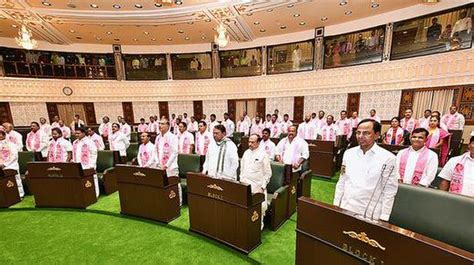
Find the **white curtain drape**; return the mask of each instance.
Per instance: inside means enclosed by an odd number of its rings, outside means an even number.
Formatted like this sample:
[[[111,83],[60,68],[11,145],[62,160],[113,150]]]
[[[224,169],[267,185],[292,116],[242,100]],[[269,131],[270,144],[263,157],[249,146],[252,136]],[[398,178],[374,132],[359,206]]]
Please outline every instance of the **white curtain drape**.
[[[434,91],[422,91],[418,92],[415,92],[414,96],[413,109],[413,117],[417,118],[417,119],[422,117],[426,109],[431,109],[431,105]]]
[[[414,96],[413,109],[413,116],[418,119],[422,117],[426,109],[429,109],[433,111],[438,111],[442,114],[447,113],[453,101],[454,89],[444,89],[442,90],[435,90],[415,92]]]

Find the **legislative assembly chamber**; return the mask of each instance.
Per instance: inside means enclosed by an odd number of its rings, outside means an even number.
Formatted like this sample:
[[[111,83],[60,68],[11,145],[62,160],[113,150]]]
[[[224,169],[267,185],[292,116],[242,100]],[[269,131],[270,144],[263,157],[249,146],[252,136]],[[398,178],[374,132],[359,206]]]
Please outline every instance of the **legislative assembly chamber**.
[[[310,1],[194,0],[0,0],[0,264],[181,264],[416,265],[474,265],[474,59],[473,38],[474,0],[314,0]]]

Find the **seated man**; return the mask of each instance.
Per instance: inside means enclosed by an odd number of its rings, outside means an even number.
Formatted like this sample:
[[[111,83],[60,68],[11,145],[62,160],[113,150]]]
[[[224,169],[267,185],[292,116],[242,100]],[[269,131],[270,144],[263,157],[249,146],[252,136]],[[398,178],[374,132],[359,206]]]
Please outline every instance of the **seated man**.
[[[443,168],[439,175],[443,179],[440,185],[439,189],[467,196],[474,197],[474,136],[471,136],[469,145],[468,146],[468,151],[462,155],[451,158]]]
[[[180,122],[178,126],[178,130],[179,130],[177,134],[178,142],[178,152],[181,154],[192,154],[194,149],[194,138],[193,134],[188,131],[187,128],[187,124],[184,122]]]
[[[266,128],[262,130],[262,138],[260,144],[260,148],[261,148],[265,151],[269,158],[269,159],[273,161],[275,158],[275,154],[276,146],[274,142],[270,140],[270,129]]]
[[[252,193],[263,193],[265,200],[262,204],[261,221],[261,230],[264,226],[263,221],[267,207],[267,196],[266,187],[270,180],[272,173],[269,159],[265,152],[262,148],[259,148],[259,136],[253,133],[249,138],[249,148],[244,153],[241,162],[240,181],[251,185],[251,189]]]
[[[288,129],[288,136],[282,139],[278,144],[276,148],[276,161],[284,164],[291,165],[294,173],[300,171],[303,163],[309,156],[309,150],[307,142],[302,138],[296,136],[296,126],[290,126]]]
[[[146,132],[142,132],[140,136],[142,144],[140,145],[137,157],[137,161],[139,166],[144,167],[148,167],[153,168],[157,167],[157,158],[156,149],[153,143],[151,143],[150,139],[150,135]]]
[[[395,168],[395,156],[390,152],[378,146],[375,141],[379,138],[381,129],[381,124],[375,120],[369,118],[361,121],[358,126],[356,135],[359,146],[354,147],[349,149],[344,153],[339,181],[337,182],[334,200],[334,204],[342,208],[364,216],[366,218],[388,221],[392,210],[393,204],[398,187],[398,183]]]
[[[396,171],[399,182],[428,187],[434,179],[436,175],[438,166],[438,156],[432,151],[425,146],[426,141],[429,133],[425,128],[416,128],[411,135],[411,146],[398,152],[396,159]]]
[[[53,163],[70,162],[72,159],[72,155],[73,147],[70,142],[62,137],[62,131],[58,127],[52,128],[52,139],[48,145],[48,152],[47,161]]]
[[[19,172],[18,155],[17,148],[13,143],[6,140],[6,134],[4,130],[0,130],[0,170],[7,169],[17,170],[17,173],[15,177],[16,181],[18,187],[19,195],[22,199],[24,196],[24,192]]]
[[[95,144],[98,150],[103,150],[105,149],[105,145],[102,137],[97,134],[93,129],[89,127],[87,131],[88,136]]]
[[[209,146],[209,149],[206,155],[202,173],[214,178],[226,179],[231,180],[237,180],[237,169],[239,165],[239,161],[237,149],[236,145],[228,138],[226,136],[226,128],[223,124],[219,124],[214,127],[213,135],[214,139]]]

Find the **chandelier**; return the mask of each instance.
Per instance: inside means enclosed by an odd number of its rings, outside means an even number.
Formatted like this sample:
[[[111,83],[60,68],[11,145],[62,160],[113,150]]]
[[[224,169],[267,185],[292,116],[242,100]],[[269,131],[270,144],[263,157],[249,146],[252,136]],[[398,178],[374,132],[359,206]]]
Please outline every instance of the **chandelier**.
[[[25,25],[24,26],[23,24],[19,30],[18,35],[15,39],[18,45],[28,50],[35,49],[38,45],[37,41],[32,38],[32,34],[30,30],[27,29]]]
[[[226,29],[224,26],[225,25],[221,22],[216,29],[218,35],[215,36],[214,41],[220,48],[226,47],[230,40],[230,39]]]

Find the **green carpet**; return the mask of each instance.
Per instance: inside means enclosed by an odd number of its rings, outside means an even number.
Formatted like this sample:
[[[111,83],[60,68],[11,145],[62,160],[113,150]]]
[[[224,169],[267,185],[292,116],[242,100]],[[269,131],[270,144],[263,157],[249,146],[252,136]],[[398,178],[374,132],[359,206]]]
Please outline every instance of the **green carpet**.
[[[32,196],[28,196],[20,203],[6,210],[0,210],[0,264],[56,264],[60,263],[73,264],[127,264],[147,263],[162,264],[294,264],[295,257],[296,223],[296,213],[276,232],[265,229],[262,234],[262,244],[248,256],[214,241],[188,231],[189,219],[187,206],[181,209],[181,216],[167,225],[138,218],[124,216],[119,214],[120,208],[118,193],[107,196],[101,196],[98,202],[85,210],[51,209],[35,209]],[[332,203],[336,180],[325,180],[318,178],[312,178],[312,198],[328,203]]]

